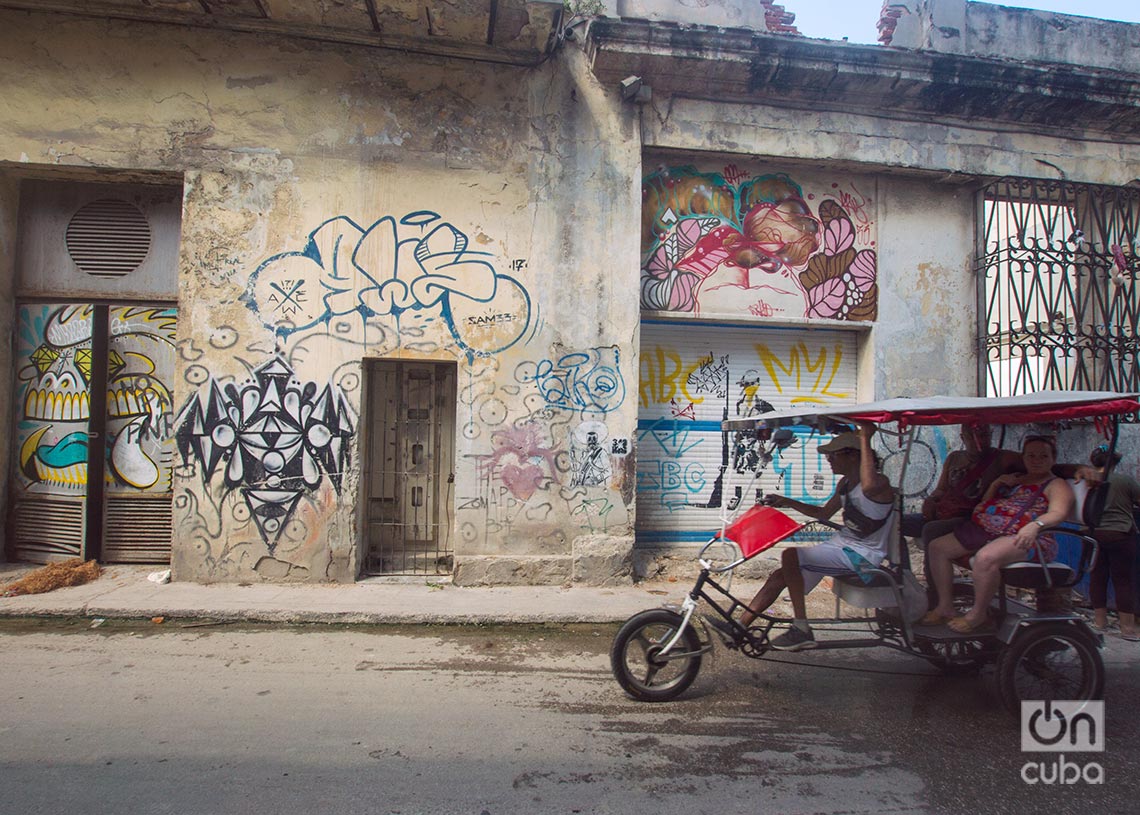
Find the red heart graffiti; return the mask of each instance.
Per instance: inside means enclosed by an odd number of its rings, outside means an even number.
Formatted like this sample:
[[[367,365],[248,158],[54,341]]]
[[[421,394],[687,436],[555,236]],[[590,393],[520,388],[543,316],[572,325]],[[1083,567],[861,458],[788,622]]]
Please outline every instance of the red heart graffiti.
[[[502,481],[516,498],[526,501],[534,494],[543,478],[543,472],[540,467],[533,464],[528,464],[521,467],[513,464],[505,464],[500,471],[500,477]]]

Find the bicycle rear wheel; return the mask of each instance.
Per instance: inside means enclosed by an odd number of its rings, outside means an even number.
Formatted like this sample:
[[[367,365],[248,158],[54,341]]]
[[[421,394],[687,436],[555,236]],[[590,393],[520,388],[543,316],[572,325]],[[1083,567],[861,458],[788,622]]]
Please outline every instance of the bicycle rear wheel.
[[[997,666],[997,686],[1002,703],[1012,715],[1020,715],[1021,701],[1068,700],[1078,701],[1102,699],[1105,678],[1103,661],[1093,641],[1073,623],[1038,623],[1022,629],[1009,645],[1000,654]]]

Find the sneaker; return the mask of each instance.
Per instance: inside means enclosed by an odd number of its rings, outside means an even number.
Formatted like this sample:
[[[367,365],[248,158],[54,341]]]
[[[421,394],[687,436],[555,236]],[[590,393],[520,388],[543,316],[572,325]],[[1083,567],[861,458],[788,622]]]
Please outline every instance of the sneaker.
[[[771,640],[770,644],[773,649],[785,651],[797,651],[815,648],[817,644],[811,631],[804,631],[794,626],[786,632]]]
[[[737,645],[740,641],[740,637],[737,631],[728,620],[721,617],[710,614],[704,614],[703,618],[707,626],[715,631],[726,645],[733,646]]]
[[[1140,633],[1136,632],[1121,632],[1120,637],[1123,641],[1135,642],[1140,641]]]

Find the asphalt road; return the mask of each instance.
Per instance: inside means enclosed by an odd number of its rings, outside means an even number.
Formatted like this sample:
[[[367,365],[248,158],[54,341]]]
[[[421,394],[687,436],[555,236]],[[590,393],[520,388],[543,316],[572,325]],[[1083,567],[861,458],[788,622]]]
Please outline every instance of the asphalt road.
[[[163,625],[117,623],[4,621],[0,623],[0,810],[16,813],[239,813],[253,815],[368,813],[623,813],[718,813],[1133,813],[1140,790],[1136,779],[1138,679],[1123,650],[1137,644],[1113,641],[1108,648],[1108,750],[1096,756],[1104,768],[1104,785],[1027,785],[1020,776],[1028,755],[1020,752],[1019,725],[1000,708],[987,677],[945,678],[913,659],[881,650],[788,656],[788,662],[753,661],[719,649],[681,700],[654,706],[625,698],[609,673],[607,651],[616,626],[308,628]]]

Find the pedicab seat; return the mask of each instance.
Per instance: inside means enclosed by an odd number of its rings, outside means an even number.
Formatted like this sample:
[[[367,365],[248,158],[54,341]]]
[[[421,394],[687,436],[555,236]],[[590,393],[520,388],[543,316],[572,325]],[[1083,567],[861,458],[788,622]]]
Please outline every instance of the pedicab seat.
[[[852,571],[851,573],[832,575],[832,590],[836,597],[851,606],[857,608],[890,608],[898,605],[894,587],[894,581],[884,573],[875,572],[864,575],[867,580]]]
[[[861,576],[853,572],[838,574],[832,576],[834,582],[857,588],[889,588],[896,583],[886,573],[876,571]]]
[[[1036,561],[1026,561],[1002,567],[1001,574],[1005,585],[1016,588],[1029,589],[1059,588],[1073,585],[1077,581],[1073,579],[1076,573],[1068,564],[1056,561],[1043,564]]]

